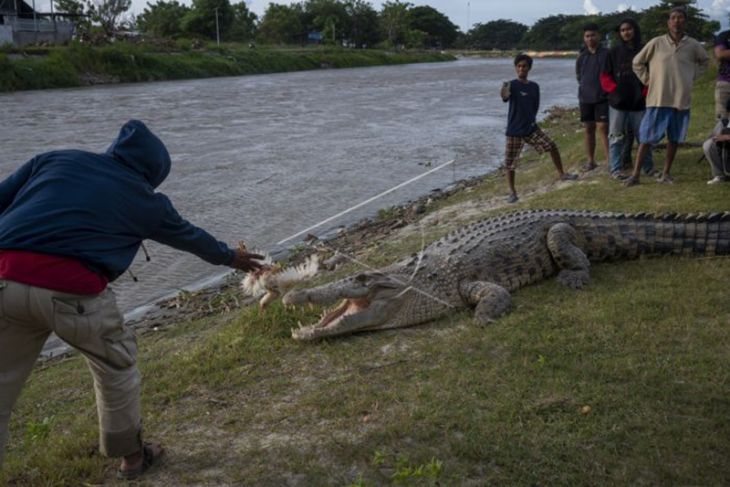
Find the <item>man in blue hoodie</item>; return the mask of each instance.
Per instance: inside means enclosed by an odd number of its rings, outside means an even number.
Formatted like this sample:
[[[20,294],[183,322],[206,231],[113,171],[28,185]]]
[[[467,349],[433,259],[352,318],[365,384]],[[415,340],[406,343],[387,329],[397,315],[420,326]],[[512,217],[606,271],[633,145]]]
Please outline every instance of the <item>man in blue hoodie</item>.
[[[108,456],[123,458],[118,475],[124,479],[138,478],[163,452],[161,445],[141,442],[140,376],[136,363],[137,344],[133,331],[125,326],[113,293],[107,286],[128,268],[144,239],[151,239],[194,254],[211,263],[248,271],[259,270],[261,256],[234,249],[182,218],[165,195],[154,190],[169,174],[171,161],[165,145],[140,121],[133,120],[124,124],[116,140],[103,155],[71,149],[37,155],[0,183],[0,469],[2,464],[11,410],[48,336],[53,332],[84,355],[93,376],[100,430],[100,451]]]

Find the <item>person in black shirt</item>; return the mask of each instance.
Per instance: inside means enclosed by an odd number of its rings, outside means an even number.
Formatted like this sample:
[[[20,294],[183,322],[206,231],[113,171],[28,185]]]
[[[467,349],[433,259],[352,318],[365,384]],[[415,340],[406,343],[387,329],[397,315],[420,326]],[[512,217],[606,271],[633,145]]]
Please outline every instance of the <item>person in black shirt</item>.
[[[583,38],[585,46],[581,51],[576,61],[576,75],[579,85],[579,93],[580,119],[583,124],[585,133],[585,147],[588,160],[581,168],[587,172],[598,167],[595,160],[596,136],[597,131],[607,157],[609,152],[608,135],[608,106],[605,93],[600,85],[600,74],[603,68],[608,53],[607,49],[600,45],[598,27],[594,22],[584,26]]]
[[[720,33],[715,37],[714,44],[714,54],[718,62],[718,75],[715,90],[715,112],[717,119],[730,118],[730,112],[727,111],[727,106],[730,99],[730,29]]]
[[[626,149],[630,154],[634,136],[638,139],[639,128],[644,114],[646,89],[633,71],[632,60],[643,47],[639,25],[632,18],[625,18],[617,28],[620,40],[619,44],[609,50],[600,79],[602,88],[608,94],[609,112],[609,172],[614,179],[625,179],[626,177],[621,171]],[[653,160],[651,151],[647,151],[642,168],[645,174],[651,174],[653,170]]]
[[[509,102],[508,121],[506,133],[506,147],[505,166],[510,194],[507,198],[507,203],[514,203],[518,201],[515,185],[515,173],[516,165],[525,142],[533,147],[538,153],[549,152],[561,180],[572,180],[577,179],[577,175],[564,172],[559,151],[554,141],[537,126],[536,117],[539,109],[540,97],[539,85],[526,79],[533,63],[532,58],[525,54],[520,54],[515,58],[514,63],[518,78],[509,82],[505,82],[502,87],[501,96],[504,102]]]

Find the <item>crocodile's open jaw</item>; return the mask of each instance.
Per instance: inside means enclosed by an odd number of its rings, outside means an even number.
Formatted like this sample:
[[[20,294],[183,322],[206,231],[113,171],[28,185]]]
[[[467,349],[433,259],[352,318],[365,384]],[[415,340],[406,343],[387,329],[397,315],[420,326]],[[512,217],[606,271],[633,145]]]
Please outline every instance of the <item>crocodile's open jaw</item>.
[[[396,315],[402,300],[403,288],[401,284],[381,272],[364,272],[355,276],[313,288],[289,291],[283,298],[284,304],[298,306],[310,304],[325,305],[338,302],[340,303],[326,310],[318,322],[307,326],[301,325],[292,331],[293,338],[300,340],[313,340],[367,330],[377,329],[393,319]]]
[[[315,324],[307,326],[300,324],[299,329],[292,329],[292,336],[297,339],[303,339],[314,338],[311,332],[319,332],[318,335],[327,335],[327,329],[334,330],[341,326],[345,320],[362,312],[368,309],[371,303],[367,298],[358,298],[356,299],[351,298],[342,300],[337,306],[328,309],[324,311],[319,321]]]

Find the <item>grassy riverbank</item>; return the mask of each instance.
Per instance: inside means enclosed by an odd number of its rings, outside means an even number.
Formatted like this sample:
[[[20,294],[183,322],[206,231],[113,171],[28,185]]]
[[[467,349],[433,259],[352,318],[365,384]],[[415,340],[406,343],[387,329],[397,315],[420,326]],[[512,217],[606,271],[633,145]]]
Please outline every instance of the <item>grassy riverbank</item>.
[[[730,258],[672,258],[594,265],[591,285],[581,291],[568,290],[551,279],[516,292],[512,313],[486,328],[474,327],[467,311],[424,326],[304,344],[289,339],[289,328],[313,319],[317,311],[287,311],[277,304],[264,315],[253,309],[232,310],[238,291],[231,289],[216,297],[215,314],[146,330],[140,338],[146,434],[165,443],[169,449],[164,465],[147,475],[142,485],[363,486],[398,485],[730,485],[730,367]],[[599,210],[693,213],[730,210],[730,184],[707,187],[708,163],[698,163],[700,149],[680,149],[673,172],[677,183],[667,187],[645,178],[639,187],[625,188],[597,170],[575,183],[557,183],[548,157],[528,156],[516,176],[522,203],[505,208],[506,183],[497,175],[430,205],[417,217],[396,210],[384,212],[382,226],[393,228],[384,238],[359,241],[354,231],[342,239],[358,258],[377,266],[420,249],[422,235],[432,240],[469,221],[515,208],[581,208]],[[80,357],[35,370],[16,408],[6,471],[0,482],[24,486],[113,484],[115,464],[97,453],[95,409],[90,378]],[[556,138],[568,168],[575,170],[584,159],[577,110],[559,111],[542,126]],[[696,86],[689,141],[703,141],[712,126],[712,80],[709,74]]]
[[[120,43],[99,47],[75,44],[65,47],[19,49],[6,49],[0,52],[0,92],[7,91],[85,86],[90,84],[170,80],[284,72],[328,68],[341,68],[454,60],[454,56],[433,52],[392,52],[377,50],[359,50],[317,47],[296,49],[250,48],[240,44],[230,44],[196,49],[184,43],[167,46]]]

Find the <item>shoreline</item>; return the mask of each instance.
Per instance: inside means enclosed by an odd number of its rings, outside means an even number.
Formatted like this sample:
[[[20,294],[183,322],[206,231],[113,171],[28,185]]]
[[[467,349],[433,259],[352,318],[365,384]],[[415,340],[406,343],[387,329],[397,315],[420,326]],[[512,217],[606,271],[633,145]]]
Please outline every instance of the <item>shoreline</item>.
[[[251,49],[241,44],[230,44],[197,49],[188,45],[171,47],[121,42],[99,47],[73,43],[66,47],[25,48],[0,49],[0,93],[46,89],[85,87],[95,85],[178,80],[279,73],[312,70],[395,65],[431,62],[447,62],[457,60],[454,55],[438,51],[419,51],[353,50],[342,48],[261,48]]]
[[[448,62],[463,58],[513,58],[517,53],[524,52],[535,58],[567,59],[577,57],[578,51],[493,50],[489,51],[444,50],[440,51],[407,50],[399,51],[368,49],[355,50],[329,47],[305,47],[289,48],[263,47],[252,49],[243,44],[225,44],[221,46],[195,47],[183,45],[177,47],[133,44],[121,42],[104,46],[93,46],[74,43],[61,47],[33,47],[0,49],[0,94],[43,89],[74,88],[114,84],[268,74],[309,70],[381,66],[431,62]]]
[[[239,288],[244,275],[234,270],[227,270],[191,284],[151,302],[139,305],[124,314],[125,324],[133,328],[141,335],[166,329],[181,320],[193,320],[219,313],[232,311],[256,303],[256,297],[242,295]],[[282,258],[275,261],[290,264],[299,264],[308,256],[318,251],[318,244],[325,242],[330,248],[343,252],[354,252],[366,246],[371,239],[381,238],[418,220],[427,207],[437,201],[442,200],[480,184],[487,178],[492,177],[500,170],[496,169],[484,175],[472,177],[457,181],[442,189],[435,189],[417,198],[385,208],[379,208],[378,213],[386,210],[387,216],[383,218],[379,216],[367,217],[340,228],[333,237],[322,239],[306,239],[296,243],[279,252]],[[73,355],[76,351],[53,335],[48,341],[39,359],[44,364],[60,361]]]

